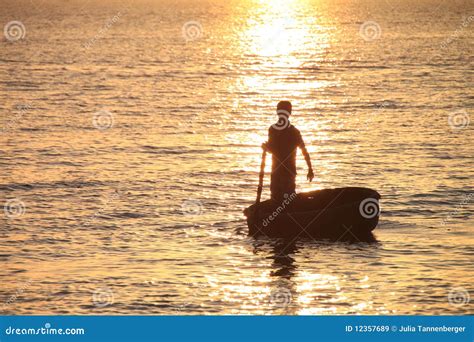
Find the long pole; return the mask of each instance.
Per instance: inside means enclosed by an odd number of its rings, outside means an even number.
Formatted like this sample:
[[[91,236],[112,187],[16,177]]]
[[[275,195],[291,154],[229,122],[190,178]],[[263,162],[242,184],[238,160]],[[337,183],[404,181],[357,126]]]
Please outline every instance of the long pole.
[[[257,190],[256,206],[255,215],[255,219],[258,220],[259,209],[259,205],[263,188],[263,182],[265,169],[266,149],[264,149],[262,155],[259,177],[259,182]]]

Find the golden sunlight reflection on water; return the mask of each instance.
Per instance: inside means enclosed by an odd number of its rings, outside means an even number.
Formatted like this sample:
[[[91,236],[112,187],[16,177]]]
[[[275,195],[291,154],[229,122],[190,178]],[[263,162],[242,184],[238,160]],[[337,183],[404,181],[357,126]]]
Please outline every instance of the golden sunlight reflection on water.
[[[22,297],[6,309],[9,314],[66,314],[410,314],[467,313],[471,307],[450,305],[447,295],[452,287],[472,288],[472,177],[472,123],[463,130],[452,130],[448,124],[449,112],[471,109],[466,75],[472,70],[469,50],[473,32],[465,30],[438,61],[428,61],[453,29],[459,26],[465,10],[455,2],[447,2],[435,26],[430,7],[412,1],[392,12],[382,0],[258,0],[212,1],[197,0],[137,2],[85,52],[83,44],[94,39],[107,20],[119,11],[111,2],[89,3],[79,12],[76,2],[63,2],[47,17],[31,9],[27,0],[6,3],[0,14],[5,23],[15,18],[26,18],[27,39],[18,43],[2,42],[1,74],[8,78],[1,94],[5,132],[0,157],[3,170],[0,191],[8,199],[21,199],[26,213],[13,219],[0,216],[1,278],[0,299],[6,299],[25,284],[29,284]],[[297,191],[348,186],[372,187],[382,193],[382,218],[375,232],[379,243],[334,243],[304,240],[282,247],[279,240],[249,238],[242,210],[255,201],[262,142],[266,141],[269,126],[276,121],[275,104],[284,98],[293,101],[292,123],[300,130],[311,155],[316,176],[312,184],[306,181],[307,166],[299,153],[297,161]],[[359,36],[360,24],[374,18],[384,30],[379,40],[368,43]],[[115,302],[103,307],[95,307],[90,295],[100,288],[110,288]],[[181,29],[187,21],[198,21],[203,29],[198,40],[185,40]],[[115,120],[109,129],[94,128],[94,114],[107,109]],[[270,160],[268,155],[263,200],[269,197]],[[17,105],[31,104],[18,120]]]
[[[240,114],[239,109],[254,107],[273,107],[279,99],[305,99],[304,107],[318,107],[318,100],[312,100],[310,95],[329,87],[337,87],[337,81],[333,81],[317,79],[306,79],[303,83],[296,80],[301,74],[298,69],[310,60],[317,60],[330,46],[331,36],[325,28],[318,23],[325,20],[320,16],[310,17],[303,15],[309,10],[307,2],[295,0],[282,0],[280,1],[258,1],[259,6],[252,10],[252,16],[238,32],[241,54],[251,56],[256,62],[252,69],[261,71],[243,75],[235,80],[231,88],[234,93],[241,94],[260,94],[256,96],[246,96],[233,108]],[[276,121],[275,111],[252,113],[252,120],[257,113],[263,116],[267,125],[257,133],[250,131],[237,135],[233,133],[228,136],[227,140],[235,143],[242,144],[250,141],[257,142],[262,142],[266,140],[267,128]],[[324,123],[307,116],[298,117],[298,126],[312,132],[314,141],[322,141],[329,138],[329,130],[321,127]],[[238,161],[244,166],[244,170],[249,170],[260,162],[259,155],[260,147],[251,149],[253,153],[246,153]],[[319,182],[321,173],[327,175],[330,169],[329,160],[322,159],[318,161],[319,174],[316,175],[314,189],[322,188]],[[298,101],[292,100],[295,108],[294,112],[296,116],[302,113],[297,107],[303,104]],[[319,145],[309,144],[309,151],[317,154]],[[265,170],[267,174],[270,170],[271,166],[268,160]]]

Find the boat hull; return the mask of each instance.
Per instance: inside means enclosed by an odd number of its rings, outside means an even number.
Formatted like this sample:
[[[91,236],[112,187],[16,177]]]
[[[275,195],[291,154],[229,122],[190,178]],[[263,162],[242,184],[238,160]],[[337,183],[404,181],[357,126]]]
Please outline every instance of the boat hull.
[[[329,189],[291,195],[280,202],[270,200],[262,202],[258,207],[254,204],[246,209],[244,213],[247,217],[247,222],[249,230],[249,235],[256,236],[281,237],[286,238],[321,238],[342,239],[366,239],[372,236],[372,232],[377,226],[379,219],[380,208],[379,204],[380,196],[375,190],[364,188],[351,188]]]

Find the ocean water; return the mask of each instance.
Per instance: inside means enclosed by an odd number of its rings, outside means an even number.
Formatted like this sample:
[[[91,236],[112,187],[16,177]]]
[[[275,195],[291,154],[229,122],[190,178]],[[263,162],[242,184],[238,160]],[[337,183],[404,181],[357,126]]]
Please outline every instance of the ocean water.
[[[474,144],[473,137],[473,2],[469,0],[381,1],[372,0],[178,1],[76,1],[21,0],[1,2],[0,19],[5,31],[0,41],[1,182],[0,249],[0,311],[7,314],[473,314],[473,211]],[[293,101],[292,123],[300,129],[312,158],[316,179],[308,184],[304,159],[298,154],[297,191],[345,186],[366,186],[377,190],[382,194],[380,225],[374,232],[378,242],[285,241],[249,238],[242,210],[255,200],[262,144],[275,117],[275,104],[283,98]],[[269,197],[269,162],[263,197]]]

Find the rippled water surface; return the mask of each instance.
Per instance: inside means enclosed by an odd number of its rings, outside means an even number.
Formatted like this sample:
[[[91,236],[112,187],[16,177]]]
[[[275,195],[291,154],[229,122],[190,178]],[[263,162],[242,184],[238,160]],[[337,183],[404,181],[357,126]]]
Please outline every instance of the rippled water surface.
[[[255,1],[116,1],[2,1],[1,24],[19,20],[25,28],[25,38],[15,41],[1,37],[0,65],[1,163],[0,195],[6,209],[0,217],[0,296],[2,313],[19,314],[389,314],[447,314],[474,313],[468,296],[473,297],[473,123],[469,121],[473,106],[473,1],[467,0],[436,1],[304,0]],[[269,125],[275,121],[274,107],[279,99],[291,99],[294,109],[292,123],[300,129],[312,158],[317,179],[307,184],[304,159],[298,155],[298,191],[354,185],[377,189],[382,195],[382,211],[375,244],[302,240],[292,242],[248,238],[242,210],[255,200],[261,149]],[[267,172],[264,198],[269,197]]]

